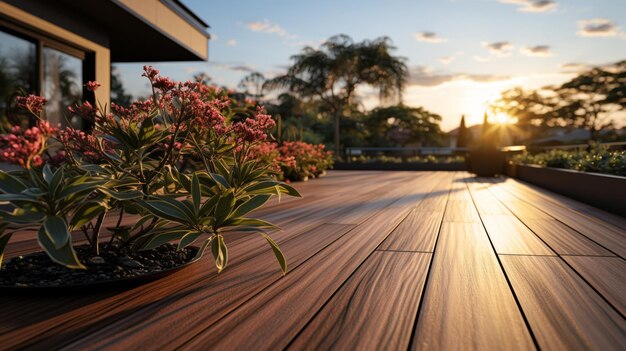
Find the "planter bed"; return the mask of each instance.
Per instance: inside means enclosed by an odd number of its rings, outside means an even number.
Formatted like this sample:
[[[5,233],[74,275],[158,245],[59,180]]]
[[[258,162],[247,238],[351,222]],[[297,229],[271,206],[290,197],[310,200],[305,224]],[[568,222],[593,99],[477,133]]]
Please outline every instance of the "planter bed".
[[[510,164],[505,167],[507,175],[527,182],[600,208],[626,217],[626,206],[623,205],[626,198],[626,177],[595,173],[581,172],[573,170],[544,167],[533,165],[526,165]]]
[[[335,163],[333,168],[337,170],[380,170],[399,171],[403,170],[420,171],[467,171],[467,165],[463,162],[439,163],[394,163],[372,162],[370,163]]]

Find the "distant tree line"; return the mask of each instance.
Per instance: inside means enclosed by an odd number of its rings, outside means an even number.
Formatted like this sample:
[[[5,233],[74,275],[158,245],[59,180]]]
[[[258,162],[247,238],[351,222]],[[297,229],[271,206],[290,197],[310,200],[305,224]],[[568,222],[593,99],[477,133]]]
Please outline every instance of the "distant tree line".
[[[500,98],[490,107],[493,112],[503,112],[518,119],[517,125],[523,129],[530,130],[537,126],[540,130],[552,127],[562,127],[583,128],[589,131],[590,140],[598,140],[601,135],[601,131],[613,128],[615,124],[610,115],[626,108],[626,60],[602,67],[597,67],[582,73],[559,86],[550,86],[535,90],[525,90],[518,87],[502,92]]]

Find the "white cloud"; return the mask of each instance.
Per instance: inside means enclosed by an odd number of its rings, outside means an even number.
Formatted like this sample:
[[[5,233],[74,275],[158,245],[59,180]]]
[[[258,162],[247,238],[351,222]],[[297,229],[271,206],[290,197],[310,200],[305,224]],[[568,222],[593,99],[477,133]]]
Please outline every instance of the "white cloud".
[[[581,72],[586,71],[592,68],[592,66],[588,64],[582,63],[573,62],[571,63],[566,63],[559,65],[559,68],[561,72],[568,73],[577,73]]]
[[[448,41],[446,40],[448,39],[438,36],[436,33],[432,32],[425,31],[423,32],[414,33],[414,36],[417,41],[419,41],[431,43],[440,43]]]
[[[501,3],[517,5],[517,10],[523,12],[547,12],[555,10],[558,6],[557,2],[553,0],[499,0]]]
[[[616,36],[620,34],[619,27],[608,19],[604,18],[594,18],[592,19],[582,20],[578,22],[579,30],[577,34],[581,36],[592,37],[609,37]]]
[[[534,46],[528,46],[520,49],[521,53],[527,56],[536,57],[548,57],[553,56],[553,54],[550,50],[550,46],[544,45],[538,45]]]
[[[457,57],[453,56],[445,56],[440,58],[439,57],[439,61],[443,64],[449,64],[454,61],[454,59]]]
[[[237,41],[236,40],[231,38],[231,39],[228,40],[226,44],[229,46],[235,46],[237,45]]]
[[[490,60],[490,57],[488,56],[480,56],[476,55],[473,57],[475,61],[483,63],[484,62],[486,62]]]
[[[263,21],[259,21],[246,23],[246,27],[251,30],[255,32],[261,32],[265,33],[274,34],[285,38],[292,39],[296,38],[296,36],[288,32],[280,26],[276,24],[271,23],[268,19],[264,19]]]
[[[510,55],[512,50],[514,49],[514,46],[510,43],[506,41],[501,41],[503,42],[495,42],[491,43],[485,42],[482,43],[482,46],[489,50],[491,53],[499,57],[505,57]]]
[[[410,69],[410,77],[407,85],[420,86],[424,86],[428,87],[441,85],[445,83],[462,80],[478,82],[491,82],[511,79],[507,76],[503,76],[487,74],[456,73],[436,72],[430,67],[423,66],[415,66]]]

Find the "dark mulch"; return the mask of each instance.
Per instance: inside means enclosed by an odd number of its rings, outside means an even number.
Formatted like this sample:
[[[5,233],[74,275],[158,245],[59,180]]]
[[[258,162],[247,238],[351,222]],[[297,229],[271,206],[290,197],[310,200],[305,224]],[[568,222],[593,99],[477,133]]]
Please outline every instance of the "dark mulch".
[[[192,260],[197,252],[195,248],[187,248],[177,252],[175,245],[167,244],[152,250],[137,252],[130,252],[126,250],[116,251],[108,251],[105,247],[101,249],[100,256],[94,258],[90,248],[86,245],[77,247],[76,252],[81,262],[89,268],[85,270],[73,270],[55,263],[43,252],[16,257],[7,261],[0,270],[0,287],[48,287],[87,284],[145,276],[184,265]]]

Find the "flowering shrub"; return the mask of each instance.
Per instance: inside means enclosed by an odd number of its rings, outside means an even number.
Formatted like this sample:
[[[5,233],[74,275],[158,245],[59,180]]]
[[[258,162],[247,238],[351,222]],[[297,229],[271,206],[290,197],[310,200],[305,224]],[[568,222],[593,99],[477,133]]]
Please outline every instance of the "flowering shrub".
[[[151,67],[144,67],[144,75],[152,85],[151,100],[137,101],[126,107],[113,104],[110,109],[87,102],[68,107],[68,112],[88,120],[93,126],[90,132],[49,126],[43,113],[44,99],[32,95],[18,100],[20,106],[31,113],[36,121],[36,126],[26,130],[15,127],[11,134],[0,137],[0,160],[23,166],[21,171],[0,173],[0,201],[10,204],[11,210],[0,211],[0,257],[12,234],[17,231],[32,230],[37,232],[40,244],[52,260],[69,268],[82,269],[86,264],[80,261],[72,244],[71,232],[82,232],[96,257],[101,250],[149,250],[174,240],[180,250],[198,242],[200,247],[197,255],[202,255],[209,246],[219,272],[229,263],[226,239],[232,232],[250,231],[259,233],[266,239],[285,272],[286,258],[265,230],[275,228],[269,222],[247,217],[250,212],[262,206],[271,196],[284,194],[300,196],[294,188],[270,176],[272,166],[252,156],[256,147],[265,143],[274,122],[261,108],[251,109],[250,103],[236,104],[219,89],[196,82],[173,82]],[[139,218],[134,226],[123,226],[123,217],[129,214]],[[102,228],[106,216],[115,216],[117,225],[109,228]],[[100,242],[103,230],[108,230],[112,235],[107,245]],[[85,88],[94,92],[101,84],[90,81]]]
[[[331,152],[325,150],[325,146],[322,144],[315,145],[297,141],[293,142],[289,141],[285,141],[279,147],[278,143],[268,143],[260,144],[253,152],[259,157],[271,165],[271,168],[279,179],[283,179],[295,181],[308,179],[310,177],[315,177],[320,175],[332,166],[333,161]]]

